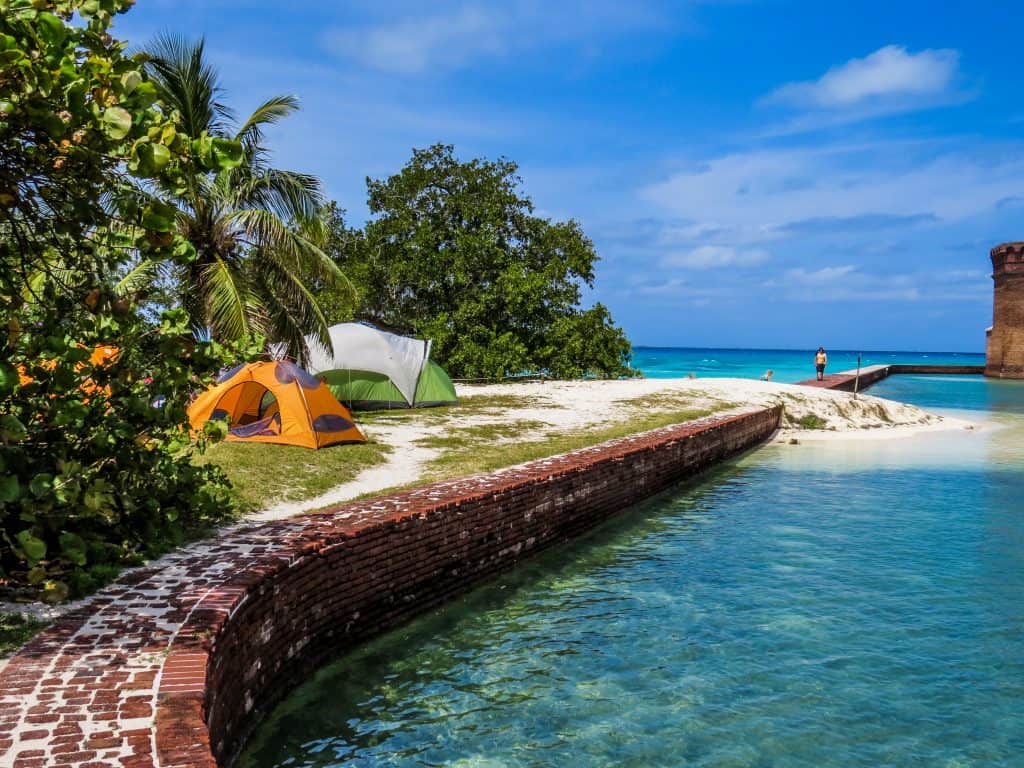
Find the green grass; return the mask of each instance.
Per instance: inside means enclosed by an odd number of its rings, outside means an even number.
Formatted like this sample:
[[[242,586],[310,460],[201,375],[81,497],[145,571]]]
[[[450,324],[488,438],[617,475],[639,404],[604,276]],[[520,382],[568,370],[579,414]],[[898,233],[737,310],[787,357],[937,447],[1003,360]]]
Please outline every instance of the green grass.
[[[721,403],[709,407],[674,410],[638,415],[631,419],[586,430],[561,433],[548,433],[539,439],[513,442],[495,442],[491,432],[476,427],[463,430],[454,430],[446,436],[443,453],[428,464],[423,481],[432,481],[491,471],[529,461],[548,457],[664,426],[691,421],[735,406],[730,403]]]
[[[546,398],[542,389],[538,388],[533,399],[529,399],[521,395],[473,395],[460,399],[459,404],[450,408],[458,415],[499,414],[509,409],[529,407],[534,408],[557,408],[561,407]]]
[[[546,425],[541,422],[529,420],[516,420],[504,423],[486,424],[450,428],[439,433],[417,440],[417,444],[429,448],[449,450],[463,450],[474,449],[476,446],[490,444],[496,441],[511,441],[532,430],[543,429]]]
[[[32,619],[27,619],[17,614],[0,613],[0,659],[11,655],[41,631],[48,626],[49,622]]]
[[[885,423],[892,424],[892,420],[884,406],[880,403],[874,404],[872,409],[879,420]]]
[[[412,423],[428,425],[445,423],[453,417],[500,415],[509,409],[521,408],[525,406],[540,408],[559,407],[544,398],[542,393],[538,393],[537,399],[528,402],[520,395],[478,395],[461,398],[457,405],[412,409],[398,409],[356,412],[357,421],[362,424],[373,425],[404,424]]]
[[[366,443],[336,445],[316,450],[299,447],[262,443],[223,442],[213,446],[196,461],[215,463],[222,467],[232,484],[243,511],[258,510],[278,501],[298,501],[314,497],[336,486],[353,480],[362,470],[383,462],[389,447],[371,441]]]
[[[790,422],[803,429],[812,430],[818,430],[826,428],[829,423],[815,414],[808,414]]]
[[[419,483],[484,472],[554,455],[663,426],[684,422],[735,407],[733,403],[720,402],[711,406],[697,405],[693,399],[671,394],[621,401],[629,410],[630,418],[590,429],[561,433],[543,432],[545,423],[517,418],[514,409],[557,407],[539,393],[530,401],[518,395],[481,395],[462,398],[457,406],[422,409],[400,409],[358,413],[358,422],[368,426],[416,424],[437,429],[434,433],[419,440],[418,444],[441,452],[426,467]],[[270,444],[224,442],[210,448],[198,461],[220,464],[231,481],[244,512],[258,510],[278,501],[303,501],[356,478],[361,471],[385,461],[389,446],[371,441],[364,444],[334,446],[318,450]],[[451,421],[472,416],[496,416],[495,423],[458,426]]]

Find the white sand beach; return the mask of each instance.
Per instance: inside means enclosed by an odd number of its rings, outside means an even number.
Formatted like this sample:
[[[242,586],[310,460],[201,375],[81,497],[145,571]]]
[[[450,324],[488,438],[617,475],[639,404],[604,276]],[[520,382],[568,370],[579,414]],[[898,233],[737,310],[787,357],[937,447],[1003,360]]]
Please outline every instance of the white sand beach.
[[[364,427],[368,436],[393,448],[386,462],[363,472],[355,479],[312,499],[274,504],[250,517],[256,521],[273,520],[347,501],[364,495],[417,482],[427,463],[442,449],[423,446],[423,440],[442,431],[492,424],[531,423],[537,435],[594,429],[608,424],[627,422],[639,407],[649,412],[679,410],[681,403],[692,408],[729,406],[730,411],[781,403],[785,406],[784,427],[775,438],[778,442],[889,439],[913,436],[929,431],[973,429],[975,425],[963,420],[930,413],[914,406],[861,394],[856,398],[849,393],[747,379],[639,379],[623,380],[552,381],[487,385],[465,385],[457,387],[460,399],[467,403],[476,397],[502,397],[502,406],[464,413],[458,408],[410,412],[410,419],[394,424],[372,424]]]

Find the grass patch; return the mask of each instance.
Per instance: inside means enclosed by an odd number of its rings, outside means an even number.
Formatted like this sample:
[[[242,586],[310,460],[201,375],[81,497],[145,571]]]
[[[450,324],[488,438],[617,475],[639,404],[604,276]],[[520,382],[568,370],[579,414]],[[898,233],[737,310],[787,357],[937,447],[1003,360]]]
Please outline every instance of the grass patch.
[[[664,411],[668,410],[679,411],[694,407],[694,397],[674,392],[661,392],[646,395],[635,398],[625,399],[616,401],[616,405],[626,407],[636,411],[648,412],[653,411]]]
[[[790,422],[802,429],[813,430],[818,430],[825,429],[829,422],[814,414],[807,414]]]
[[[511,409],[520,409],[524,407],[545,408],[556,408],[560,407],[540,396],[531,401],[520,395],[475,395],[461,398],[458,404],[414,409],[396,409],[373,411],[357,411],[358,422],[370,425],[380,425],[414,423],[419,424],[443,424],[454,417],[470,417],[480,415],[500,415]]]
[[[430,448],[452,450],[474,449],[478,446],[500,441],[509,441],[522,436],[524,431],[542,429],[547,426],[542,422],[527,420],[518,420],[511,422],[484,424],[451,428],[441,433],[416,440],[417,444]]]
[[[851,412],[843,403],[841,399],[835,399],[834,406],[838,414],[844,419],[848,420],[852,420]]]
[[[10,656],[42,630],[49,625],[49,622],[29,618],[25,618],[18,614],[12,614],[0,613],[0,659]]]
[[[565,433],[548,433],[540,439],[517,442],[495,443],[482,432],[473,435],[463,434],[460,440],[448,446],[446,451],[428,464],[423,481],[432,481],[491,471],[529,461],[548,457],[656,428],[690,421],[735,407],[730,402],[706,407],[645,413],[629,420],[590,429]],[[517,423],[515,431],[522,433]]]
[[[356,418],[360,424],[378,425],[399,424],[424,421],[424,413],[414,410],[390,410],[388,411],[358,412]]]
[[[522,395],[478,395],[461,398],[459,404],[451,409],[454,414],[459,416],[488,415],[504,412],[511,409],[521,409],[525,407],[538,408],[558,408],[562,407],[547,399],[542,392],[538,392],[536,396],[532,399]]]
[[[362,470],[383,462],[389,447],[373,442],[330,446],[316,450],[299,447],[261,443],[224,442],[213,446],[202,456],[195,458],[199,463],[215,463],[222,467],[233,485],[235,493],[244,511],[259,510],[277,501],[298,501],[314,497],[336,486],[354,479]]]

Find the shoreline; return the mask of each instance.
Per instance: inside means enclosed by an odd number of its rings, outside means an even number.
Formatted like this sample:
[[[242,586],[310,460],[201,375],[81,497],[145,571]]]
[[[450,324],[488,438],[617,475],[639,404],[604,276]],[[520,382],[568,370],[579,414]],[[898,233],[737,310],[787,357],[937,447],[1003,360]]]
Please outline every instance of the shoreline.
[[[717,378],[695,379],[640,379],[626,380],[537,381],[524,383],[456,386],[461,404],[471,404],[475,398],[519,398],[521,406],[486,409],[481,413],[467,416],[459,407],[356,414],[357,419],[395,413],[402,423],[364,425],[365,430],[392,449],[385,462],[361,472],[356,478],[311,498],[279,502],[247,515],[225,529],[282,520],[352,501],[371,498],[402,488],[414,488],[432,482],[423,473],[439,452],[421,444],[442,429],[452,431],[505,423],[515,420],[547,424],[547,434],[559,431],[586,431],[610,420],[627,420],[638,408],[659,409],[659,397],[665,407],[684,401],[696,407],[732,406],[718,411],[722,416],[779,404],[795,414],[818,414],[836,421],[832,429],[811,429],[782,426],[764,445],[871,442],[906,439],[931,433],[980,432],[1002,426],[992,421],[977,423],[958,417],[927,412],[917,407],[860,393],[856,402],[849,393],[748,379]],[[90,598],[55,606],[38,603],[0,603],[0,612],[53,621]],[[881,406],[890,422],[879,417]]]
[[[498,472],[450,480],[265,525],[238,525],[123,575],[21,649],[0,674],[0,701],[10,709],[0,741],[0,762],[27,750],[41,765],[62,752],[86,755],[85,760],[130,762],[140,766],[212,766],[231,762],[255,727],[277,702],[330,658],[434,608],[533,555],[573,539],[635,504],[761,444],[777,429],[782,408],[752,408],[743,415],[718,414],[609,441]],[[35,711],[42,704],[60,715],[40,720]],[[82,723],[65,735],[63,722]]]
[[[626,422],[639,411],[658,413],[685,403],[695,408],[744,408],[783,404],[792,423],[785,425],[775,439],[813,441],[900,439],[930,431],[973,429],[972,422],[927,412],[917,407],[860,393],[855,401],[850,393],[798,385],[737,378],[644,378],[621,380],[533,381],[520,383],[456,385],[461,405],[474,404],[474,398],[518,399],[518,404],[487,409],[487,413],[464,415],[459,407],[356,414],[357,421],[366,420],[367,434],[391,449],[384,463],[363,471],[354,479],[311,498],[278,501],[246,516],[247,521],[267,522],[428,481],[429,464],[442,454],[428,443],[441,430],[450,433],[516,423],[530,423],[538,438],[565,433],[584,434],[605,424]],[[799,419],[824,419],[827,429],[800,427]],[[374,423],[383,413],[394,414],[400,423]]]

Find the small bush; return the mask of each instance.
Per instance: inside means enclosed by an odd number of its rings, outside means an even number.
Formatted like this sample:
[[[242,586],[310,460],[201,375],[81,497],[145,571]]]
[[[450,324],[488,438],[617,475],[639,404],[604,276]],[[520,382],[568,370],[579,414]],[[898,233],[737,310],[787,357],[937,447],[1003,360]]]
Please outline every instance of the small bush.
[[[801,417],[794,422],[802,429],[815,430],[825,429],[829,425],[827,421],[814,414],[808,414]]]

